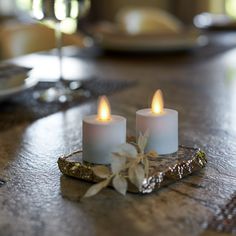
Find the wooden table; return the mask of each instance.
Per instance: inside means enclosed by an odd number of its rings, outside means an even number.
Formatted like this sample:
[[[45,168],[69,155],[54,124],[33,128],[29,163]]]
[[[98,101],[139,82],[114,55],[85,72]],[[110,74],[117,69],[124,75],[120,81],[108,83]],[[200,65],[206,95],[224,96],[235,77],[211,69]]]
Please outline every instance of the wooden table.
[[[95,112],[96,108],[96,100],[54,114],[34,121],[15,123],[0,132],[0,179],[7,181],[0,189],[0,235],[8,236],[29,235],[51,236],[80,235],[100,235],[105,236],[127,235],[131,236],[148,235],[163,235],[168,236],[199,235],[203,232],[206,225],[217,212],[221,206],[225,205],[235,192],[236,186],[236,49],[211,53],[207,47],[201,53],[165,55],[120,56],[86,57],[66,57],[65,62],[65,75],[83,77],[96,76],[100,78],[108,78],[112,80],[136,80],[138,85],[110,96],[113,113],[119,114],[127,117],[129,134],[134,134],[136,110],[148,106],[153,93],[158,87],[163,90],[165,98],[165,106],[179,111],[179,131],[180,143],[200,147],[207,152],[208,164],[204,170],[177,183],[149,195],[128,194],[125,198],[111,189],[106,189],[93,198],[79,201],[79,197],[90,184],[67,177],[62,176],[57,166],[57,158],[61,155],[72,151],[81,148],[81,120],[83,116]],[[54,77],[53,57],[42,54],[35,54],[16,59],[18,63],[30,66],[35,65],[37,73],[43,72],[42,78],[50,73]]]

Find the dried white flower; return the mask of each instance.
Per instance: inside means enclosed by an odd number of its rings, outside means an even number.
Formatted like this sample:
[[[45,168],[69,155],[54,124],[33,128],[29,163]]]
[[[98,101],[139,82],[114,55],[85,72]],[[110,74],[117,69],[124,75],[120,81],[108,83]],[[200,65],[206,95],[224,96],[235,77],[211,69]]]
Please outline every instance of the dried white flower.
[[[92,168],[95,175],[105,180],[90,187],[84,196],[85,197],[90,197],[96,194],[104,188],[108,186],[111,181],[113,186],[117,191],[123,195],[125,195],[127,191],[128,185],[127,179],[123,176],[128,173],[128,179],[140,190],[146,177],[148,179],[149,171],[149,162],[148,158],[149,156],[153,158],[158,156],[156,152],[153,151],[146,154],[144,152],[145,148],[147,144],[148,136],[148,131],[144,135],[140,134],[137,144],[137,148],[132,145],[128,143],[123,144],[117,147],[113,152],[111,166],[111,170],[105,166],[97,166]]]

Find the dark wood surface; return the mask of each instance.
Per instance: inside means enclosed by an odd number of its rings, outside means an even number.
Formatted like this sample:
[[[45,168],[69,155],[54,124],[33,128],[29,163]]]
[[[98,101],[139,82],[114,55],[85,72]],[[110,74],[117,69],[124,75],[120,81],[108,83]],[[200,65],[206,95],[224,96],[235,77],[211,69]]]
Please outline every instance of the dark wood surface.
[[[57,159],[61,155],[81,148],[81,118],[96,111],[96,101],[90,101],[40,119],[9,124],[4,120],[7,128],[0,131],[0,180],[0,217],[0,235],[8,236],[29,235],[51,236],[80,235],[136,235],[165,235],[170,236],[199,235],[204,231],[207,224],[218,211],[223,206],[231,199],[236,189],[236,49],[222,50],[212,53],[210,48],[205,48],[198,52],[188,54],[160,55],[123,55],[116,56],[112,55],[97,57],[68,57],[64,59],[65,69],[65,75],[69,77],[76,75],[80,78],[93,76],[114,80],[137,80],[137,85],[109,96],[113,114],[119,114],[128,117],[128,133],[133,135],[135,127],[135,114],[136,110],[149,106],[152,94],[158,87],[163,90],[165,101],[165,107],[177,109],[179,113],[179,138],[181,144],[197,146],[206,151],[208,158],[208,165],[204,170],[177,183],[149,195],[128,194],[125,198],[111,189],[106,189],[95,197],[80,201],[79,198],[90,184],[67,177],[62,176],[57,166]],[[49,73],[53,80],[56,71],[55,58],[49,55],[35,54],[16,59],[18,63],[30,66],[35,66],[38,74],[44,78]],[[0,123],[2,119],[0,113]]]

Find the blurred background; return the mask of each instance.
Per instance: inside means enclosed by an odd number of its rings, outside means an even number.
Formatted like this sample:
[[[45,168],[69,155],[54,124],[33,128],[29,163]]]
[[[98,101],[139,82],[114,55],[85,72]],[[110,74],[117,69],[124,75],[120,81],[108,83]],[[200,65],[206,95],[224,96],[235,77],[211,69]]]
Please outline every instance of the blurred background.
[[[0,0],[0,59],[2,60],[38,51],[47,50],[55,47],[53,24],[45,21],[39,24],[30,17],[30,12],[32,9],[31,0]],[[151,7],[157,7],[172,14],[172,15],[176,17],[185,25],[192,26],[194,17],[199,14],[205,12],[216,14],[223,14],[230,17],[232,19],[236,18],[236,0],[144,0],[91,0],[90,4],[91,4],[89,13],[86,18],[81,20],[82,23],[89,22],[95,24],[101,21],[108,21],[113,22],[120,10],[127,6],[138,7],[142,7],[146,6]],[[81,37],[78,33],[78,24],[80,24],[80,19],[78,20],[70,18],[65,20],[62,24],[62,30],[64,34],[63,45],[82,45]],[[59,7],[57,11],[61,11]]]

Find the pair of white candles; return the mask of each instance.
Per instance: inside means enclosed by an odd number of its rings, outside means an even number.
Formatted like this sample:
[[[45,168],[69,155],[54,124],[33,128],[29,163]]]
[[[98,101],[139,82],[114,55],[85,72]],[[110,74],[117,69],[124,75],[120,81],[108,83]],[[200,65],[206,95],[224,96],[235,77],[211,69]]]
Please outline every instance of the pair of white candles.
[[[91,163],[100,164],[110,164],[111,162],[113,150],[118,146],[126,142],[126,119],[123,117],[115,115],[111,115],[109,102],[105,96],[102,96],[99,101],[98,106],[98,114],[84,117],[83,122],[83,160]],[[145,152],[152,151],[156,151],[160,156],[177,152],[178,148],[178,111],[164,108],[163,98],[161,90],[157,90],[153,97],[151,108],[143,109],[136,112],[136,135],[138,139],[140,133],[148,132],[148,140]]]

